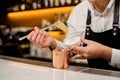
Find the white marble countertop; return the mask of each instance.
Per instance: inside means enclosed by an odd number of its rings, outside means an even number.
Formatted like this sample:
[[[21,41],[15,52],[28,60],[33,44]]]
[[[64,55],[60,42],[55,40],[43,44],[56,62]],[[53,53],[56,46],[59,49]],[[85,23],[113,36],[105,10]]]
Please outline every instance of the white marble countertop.
[[[92,69],[90,68],[70,66],[67,70],[61,69],[57,69],[50,67],[43,66],[31,64],[20,62],[14,61],[3,59],[1,57],[0,62],[0,80],[120,80],[120,72],[114,71],[108,71],[96,69]]]

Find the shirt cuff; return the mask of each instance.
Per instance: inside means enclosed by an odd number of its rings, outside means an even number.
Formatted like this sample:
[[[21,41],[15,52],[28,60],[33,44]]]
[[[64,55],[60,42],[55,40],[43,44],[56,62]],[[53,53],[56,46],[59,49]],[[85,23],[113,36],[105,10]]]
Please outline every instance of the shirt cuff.
[[[56,45],[57,43],[56,49],[66,49],[68,47],[65,45],[60,41],[56,40]]]
[[[115,67],[120,68],[120,50],[116,49],[112,49],[112,55],[110,65],[114,66]]]

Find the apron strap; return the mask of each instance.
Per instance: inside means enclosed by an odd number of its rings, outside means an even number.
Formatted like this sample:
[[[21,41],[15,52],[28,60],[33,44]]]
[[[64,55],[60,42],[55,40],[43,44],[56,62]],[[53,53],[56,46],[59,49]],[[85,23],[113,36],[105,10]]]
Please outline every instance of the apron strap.
[[[118,31],[119,25],[119,6],[120,0],[115,0],[115,6],[114,13],[113,26],[113,36],[116,36]]]
[[[115,0],[115,4],[114,15],[113,27],[116,26],[118,27],[119,25],[119,6],[120,0]]]
[[[88,8],[88,12],[86,24],[87,27],[90,27],[91,23],[91,12]]]

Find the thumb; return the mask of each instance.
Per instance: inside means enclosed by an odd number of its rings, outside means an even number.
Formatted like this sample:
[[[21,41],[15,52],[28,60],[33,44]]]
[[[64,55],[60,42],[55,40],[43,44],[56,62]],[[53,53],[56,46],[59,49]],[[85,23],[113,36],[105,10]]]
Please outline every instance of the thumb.
[[[39,28],[38,27],[34,27],[34,31],[39,31]]]
[[[81,42],[86,43],[84,44],[89,44],[90,42],[91,41],[84,38],[81,38]]]

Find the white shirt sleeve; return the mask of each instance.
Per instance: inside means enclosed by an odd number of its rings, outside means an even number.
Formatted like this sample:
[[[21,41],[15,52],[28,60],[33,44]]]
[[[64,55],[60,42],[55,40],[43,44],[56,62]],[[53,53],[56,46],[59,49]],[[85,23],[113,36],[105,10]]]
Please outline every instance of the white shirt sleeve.
[[[56,40],[56,45],[57,43],[56,49],[66,49],[68,47],[65,45],[60,41]]]
[[[116,49],[112,49],[112,55],[110,65],[114,66],[115,67],[120,68],[120,50]]]

